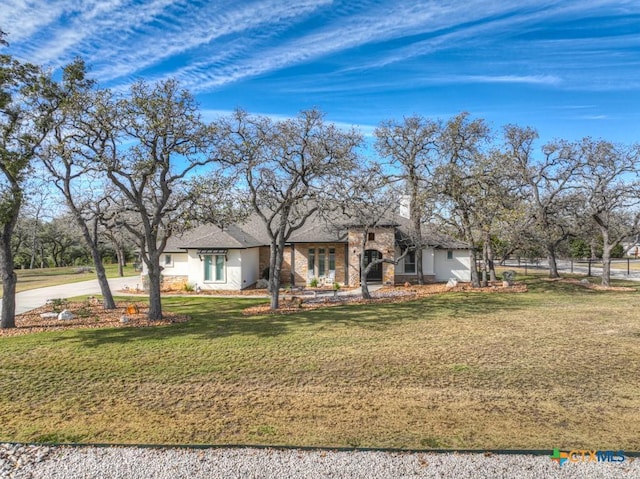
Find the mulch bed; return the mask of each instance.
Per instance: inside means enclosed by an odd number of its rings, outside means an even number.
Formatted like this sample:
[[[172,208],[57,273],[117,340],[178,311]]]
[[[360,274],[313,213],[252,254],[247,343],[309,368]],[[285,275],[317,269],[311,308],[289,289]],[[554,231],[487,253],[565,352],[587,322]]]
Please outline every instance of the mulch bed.
[[[290,314],[308,310],[351,304],[366,304],[399,303],[429,296],[450,292],[504,293],[520,293],[528,291],[525,283],[517,283],[509,287],[503,287],[501,281],[482,288],[472,288],[469,283],[459,283],[454,288],[442,283],[422,285],[398,286],[385,286],[372,293],[372,299],[366,300],[358,296],[323,296],[316,298],[303,297],[302,295],[287,295],[281,296],[280,307],[276,310],[272,310],[268,304],[253,306],[243,310],[243,315],[277,314]]]
[[[87,300],[80,302],[66,302],[63,307],[73,313],[75,317],[69,320],[60,320],[56,318],[42,318],[40,313],[50,313],[54,310],[50,304],[16,316],[16,328],[8,329],[0,329],[0,336],[13,336],[46,331],[55,331],[73,329],[88,329],[112,327],[122,328],[139,327],[151,327],[187,321],[191,318],[185,315],[163,311],[163,321],[151,321],[147,320],[148,306],[135,303],[139,313],[127,314],[127,307],[133,303],[127,302],[117,303],[117,310],[105,310],[100,301]],[[124,315],[127,319],[126,324],[120,321]]]

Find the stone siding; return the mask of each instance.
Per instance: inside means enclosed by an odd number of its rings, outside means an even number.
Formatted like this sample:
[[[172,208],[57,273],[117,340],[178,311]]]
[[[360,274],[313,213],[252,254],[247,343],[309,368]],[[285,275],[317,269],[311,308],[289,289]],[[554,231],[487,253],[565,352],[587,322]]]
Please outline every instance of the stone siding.
[[[345,285],[346,270],[345,261],[345,243],[297,243],[293,246],[294,254],[293,261],[295,269],[295,276],[294,281],[296,286],[302,286],[307,285],[308,261],[308,252],[312,247],[315,251],[315,269],[317,275],[319,267],[319,249],[324,249],[325,253],[325,276],[329,269],[329,249],[335,249],[335,281],[342,285]],[[283,285],[291,283],[291,274],[292,264],[291,246],[286,246],[284,251],[283,262],[281,273],[281,282]],[[269,267],[269,247],[260,247],[259,254],[259,272],[261,278],[263,270]],[[317,278],[321,281],[324,278]]]
[[[367,240],[365,246],[365,250],[376,250],[382,253],[383,258],[395,259],[395,229],[392,227],[378,227],[367,232],[374,234],[374,240]],[[350,229],[348,233],[349,255],[349,284],[355,286],[360,286],[360,263],[361,245],[363,230],[354,229]],[[382,263],[382,280],[383,284],[395,284],[395,265],[388,263]]]
[[[184,275],[163,275],[162,280],[161,289],[164,291],[174,291],[183,290],[186,283],[188,283],[188,276]]]
[[[309,270],[308,263],[309,249],[315,249],[315,275],[319,276],[319,250],[324,248],[325,264],[325,273],[324,277],[318,277],[319,281],[322,282],[323,278],[327,276],[329,269],[329,249],[335,249],[335,281],[341,285],[345,285],[345,243],[297,243],[295,246],[294,260],[295,264],[295,285],[300,286],[307,285],[308,274]],[[290,251],[289,255],[284,257],[290,269]]]

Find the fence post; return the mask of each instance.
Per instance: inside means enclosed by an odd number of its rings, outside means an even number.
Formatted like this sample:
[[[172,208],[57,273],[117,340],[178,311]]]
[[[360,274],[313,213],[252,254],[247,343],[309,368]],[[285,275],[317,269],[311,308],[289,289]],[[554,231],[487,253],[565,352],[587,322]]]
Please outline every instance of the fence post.
[[[588,275],[586,276],[591,277],[591,264],[592,260],[590,258],[588,261]]]
[[[627,274],[629,277],[630,273],[630,260],[631,259],[627,258]]]
[[[571,257],[570,264],[571,265],[570,268],[571,268],[570,270],[572,274],[574,272],[573,265],[573,260]]]

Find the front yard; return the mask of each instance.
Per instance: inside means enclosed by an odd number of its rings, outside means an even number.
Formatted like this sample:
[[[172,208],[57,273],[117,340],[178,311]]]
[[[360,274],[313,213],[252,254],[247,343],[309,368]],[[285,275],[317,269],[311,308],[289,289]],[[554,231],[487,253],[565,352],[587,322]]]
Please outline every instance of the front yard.
[[[191,315],[190,322],[147,328],[116,328],[61,331],[0,338],[0,441],[67,441],[72,442],[268,444],[420,448],[574,448],[639,450],[640,371],[640,293],[636,291],[599,291],[576,284],[550,282],[530,275],[527,294],[446,293],[404,303],[340,306],[285,315],[245,316],[241,310],[265,300],[170,297],[163,301],[170,310]]]

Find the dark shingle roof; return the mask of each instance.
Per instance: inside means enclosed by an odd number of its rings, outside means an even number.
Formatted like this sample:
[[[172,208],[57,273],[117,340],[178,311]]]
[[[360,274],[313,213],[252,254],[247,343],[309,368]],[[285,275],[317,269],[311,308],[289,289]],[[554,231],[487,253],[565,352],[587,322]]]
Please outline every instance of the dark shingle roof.
[[[181,235],[172,237],[168,242],[164,252],[179,252],[186,249],[223,248],[248,248],[268,245],[270,241],[263,222],[255,213],[242,223],[226,226],[222,229],[209,223],[188,231]],[[307,220],[302,228],[293,232],[289,241],[293,243],[332,242],[347,242],[345,229],[330,226],[320,216],[314,215]],[[425,243],[436,248],[447,249],[467,249],[467,245],[439,231],[434,226],[425,226],[422,233]],[[397,227],[397,241],[404,241],[412,227],[408,219],[399,216],[380,225]]]

